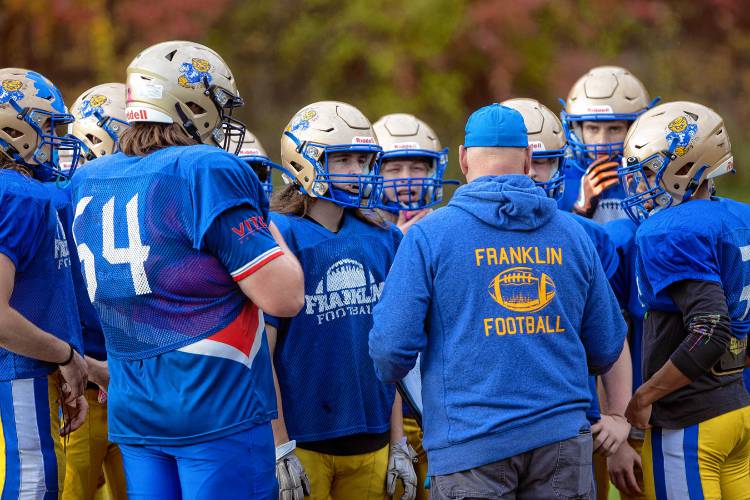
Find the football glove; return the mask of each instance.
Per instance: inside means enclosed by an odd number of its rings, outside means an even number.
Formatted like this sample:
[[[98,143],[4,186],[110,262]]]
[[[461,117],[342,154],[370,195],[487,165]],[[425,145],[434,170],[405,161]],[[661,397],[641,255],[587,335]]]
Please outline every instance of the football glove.
[[[417,483],[417,478],[413,464],[416,460],[416,453],[413,448],[409,445],[404,437],[401,442],[391,445],[389,456],[389,461],[387,475],[387,495],[392,498],[395,493],[397,480],[401,479],[404,489],[404,493],[401,497],[401,500],[414,500],[416,495]]]
[[[279,485],[279,500],[302,500],[305,496],[309,496],[311,489],[309,479],[299,459],[294,452],[296,441],[292,441],[276,448],[276,475]]]
[[[599,158],[590,165],[585,174],[581,179],[581,184],[578,198],[574,206],[576,212],[590,218],[597,206],[599,198],[604,191],[619,182],[618,173],[617,174],[618,163],[609,158]]]

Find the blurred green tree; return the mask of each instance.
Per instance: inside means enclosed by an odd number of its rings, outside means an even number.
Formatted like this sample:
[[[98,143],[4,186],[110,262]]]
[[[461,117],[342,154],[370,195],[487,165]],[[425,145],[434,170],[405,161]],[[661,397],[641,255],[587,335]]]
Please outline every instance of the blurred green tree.
[[[536,97],[556,111],[574,81],[590,67],[603,64],[623,65],[641,78],[652,93],[666,100],[692,100],[708,104],[724,116],[733,141],[739,174],[719,180],[720,191],[750,202],[750,174],[743,171],[743,157],[750,154],[750,131],[744,126],[750,115],[750,71],[750,12],[742,0],[629,0],[422,0],[373,2],[369,0],[212,0],[2,0],[0,57],[3,65],[36,68],[59,84],[70,102],[84,89],[106,80],[123,80],[125,67],[139,49],[165,39],[189,39],[203,42],[219,51],[232,67],[248,104],[241,115],[275,157],[279,133],[296,109],[322,98],[347,101],[361,108],[373,120],[388,112],[412,112],[432,124],[445,144],[453,150],[450,174],[459,175],[455,154],[467,115],[478,106],[514,96]]]

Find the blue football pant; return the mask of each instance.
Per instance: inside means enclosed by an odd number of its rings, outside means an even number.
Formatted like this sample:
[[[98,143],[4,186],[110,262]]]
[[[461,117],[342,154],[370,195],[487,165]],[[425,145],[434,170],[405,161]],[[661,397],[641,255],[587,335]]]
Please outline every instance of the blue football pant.
[[[234,500],[276,500],[278,496],[278,485],[275,475],[275,448],[270,424],[264,424],[216,440],[185,446],[154,446],[120,445],[126,475],[128,499],[133,500],[216,500],[230,498]]]

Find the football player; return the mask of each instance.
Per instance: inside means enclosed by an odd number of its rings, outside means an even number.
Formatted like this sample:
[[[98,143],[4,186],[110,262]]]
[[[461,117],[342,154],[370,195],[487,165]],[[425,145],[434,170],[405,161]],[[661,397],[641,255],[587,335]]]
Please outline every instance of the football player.
[[[126,487],[121,455],[118,447],[107,439],[107,421],[106,390],[109,375],[106,362],[106,352],[101,324],[91,303],[81,274],[80,261],[73,259],[74,278],[79,312],[82,324],[85,355],[90,380],[85,393],[89,408],[89,412],[82,427],[70,435],[66,451],[66,469],[63,499],[94,499],[103,472],[109,496],[114,500],[126,498]],[[82,145],[81,162],[117,153],[119,136],[129,127],[126,121],[125,108],[126,86],[121,83],[108,83],[93,87],[80,95],[70,110],[75,119],[70,128],[71,134],[80,140]],[[57,200],[59,215],[67,232],[72,231],[73,211],[69,191],[52,188]]]
[[[565,193],[559,205],[565,210],[573,211],[601,223],[626,216],[619,203],[624,196],[618,180],[617,169],[622,152],[623,141],[630,125],[640,114],[654,105],[657,100],[651,101],[643,84],[626,69],[613,66],[604,66],[591,69],[573,85],[561,114],[562,121],[574,161],[567,162],[565,172]]]
[[[270,199],[273,193],[272,174],[272,169],[270,165],[270,159],[262,145],[255,135],[246,130],[243,141],[237,154],[247,165],[251,167],[257,176],[268,199]]]
[[[139,53],[128,67],[126,115],[131,127],[120,136],[120,152],[90,161],[72,184],[75,213],[74,230],[90,297],[99,314],[106,339],[109,371],[108,418],[110,439],[120,446],[126,473],[128,496],[144,498],[276,498],[273,436],[270,422],[276,415],[271,359],[264,333],[263,310],[278,316],[295,315],[303,304],[302,274],[298,263],[269,221],[266,200],[256,176],[234,155],[221,149],[243,135],[244,126],[230,115],[243,104],[230,68],[214,50],[193,42],[175,41],[156,44]]]
[[[458,184],[458,181],[444,181],[443,176],[448,164],[448,148],[442,148],[440,141],[433,129],[423,121],[410,114],[397,113],[383,116],[373,124],[373,130],[382,149],[380,174],[383,178],[383,188],[378,213],[386,220],[397,225],[404,235],[410,227],[432,211],[432,207],[442,202],[444,184]],[[427,478],[427,461],[426,454],[422,446],[422,431],[410,405],[403,405],[404,421],[403,425],[409,444],[413,446],[417,456],[415,469],[418,481],[417,500],[423,500],[429,497],[424,485]],[[402,398],[397,394],[397,400]]]
[[[378,223],[361,209],[372,210],[379,200],[381,178],[376,175],[381,151],[369,121],[356,107],[340,102],[324,101],[306,106],[294,115],[281,136],[281,161],[287,186],[273,197],[272,218],[302,265],[305,276],[305,307],[297,316],[287,319],[266,318],[278,384],[279,418],[274,427],[280,458],[277,470],[283,499],[296,498],[305,490],[314,499],[384,498],[394,493],[397,478],[405,484],[404,499],[413,499],[417,483],[412,458],[401,424],[401,406],[394,403],[394,386],[377,380],[368,352],[368,334],[372,324],[371,308],[377,303],[402,234],[395,226]],[[310,479],[308,486],[302,468]]]
[[[628,341],[632,366],[632,390],[634,391],[642,384],[642,371],[641,362],[642,352],[643,322],[645,318],[645,310],[639,299],[636,281],[636,255],[635,236],[637,225],[629,218],[621,218],[606,223],[604,227],[617,248],[620,263],[610,282],[626,317],[628,326]],[[615,453],[607,458],[607,469],[612,483],[619,489],[622,500],[633,500],[646,498],[643,493],[644,489],[641,455],[644,434],[642,430],[632,426],[628,439]]]
[[[594,445],[595,478],[597,482],[597,497],[606,499],[609,482],[606,470],[606,457],[613,455],[626,440],[631,429],[624,417],[624,412],[631,395],[631,363],[628,349],[624,348],[617,362],[601,377],[606,398],[606,408],[602,415],[597,390],[597,378],[592,376],[589,381],[592,402],[587,414],[595,440]],[[527,128],[529,145],[533,149],[529,175],[552,199],[559,199],[564,189],[563,176],[566,146],[565,136],[561,122],[548,108],[534,99],[518,98],[502,102],[505,106],[515,109],[522,115]],[[570,214],[583,228],[594,244],[607,279],[611,281],[619,266],[619,257],[615,246],[603,226],[577,214]]]
[[[643,114],[633,125],[626,138],[621,176],[628,196],[622,201],[630,216],[640,224],[636,234],[638,290],[648,312],[644,326],[643,350],[644,380],[629,404],[626,415],[633,425],[646,430],[643,454],[645,488],[648,498],[746,498],[750,487],[748,464],[750,448],[750,397],[743,386],[742,373],[746,358],[747,335],[750,323],[750,206],[729,200],[718,202],[710,199],[709,180],[734,170],[730,141],[722,118],[709,107],[690,102],[665,103]]]
[[[87,161],[100,157],[113,154],[119,150],[118,141],[122,133],[129,127],[125,112],[126,88],[125,84],[119,83],[106,83],[90,88],[80,95],[73,105],[71,111],[75,119],[71,127],[71,134],[78,138],[82,144],[82,157]]]
[[[63,450],[59,435],[67,435],[83,423],[87,409],[84,391],[87,380],[86,364],[81,355],[83,348],[67,238],[48,189],[41,183],[55,180],[65,182],[75,170],[77,160],[72,162],[68,173],[63,172],[58,161],[59,153],[67,149],[76,160],[80,151],[79,140],[58,132],[72,121],[58,89],[41,74],[24,69],[6,68],[0,70],[0,227],[0,422],[2,441],[0,456],[0,487],[3,497],[41,499],[59,495],[62,491],[65,468]],[[64,418],[61,430],[59,415],[61,410]]]
[[[384,219],[397,225],[402,233],[430,212],[432,207],[442,202],[444,184],[458,184],[458,181],[444,181],[443,177],[448,164],[448,148],[442,148],[440,141],[431,127],[421,120],[410,114],[397,113],[381,117],[373,126],[378,142],[383,149],[380,172],[383,179],[382,197],[378,205],[380,214]]]

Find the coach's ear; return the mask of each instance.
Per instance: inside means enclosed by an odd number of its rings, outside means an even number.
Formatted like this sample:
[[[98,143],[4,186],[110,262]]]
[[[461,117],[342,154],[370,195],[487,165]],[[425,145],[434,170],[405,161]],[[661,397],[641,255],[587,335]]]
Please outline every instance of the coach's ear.
[[[459,162],[460,168],[465,178],[468,172],[467,153],[467,149],[463,145],[459,145]]]
[[[531,164],[532,166],[532,148],[530,144],[526,149],[526,158],[524,164],[524,175],[529,175]]]

